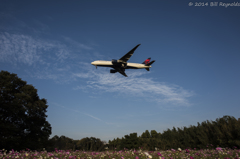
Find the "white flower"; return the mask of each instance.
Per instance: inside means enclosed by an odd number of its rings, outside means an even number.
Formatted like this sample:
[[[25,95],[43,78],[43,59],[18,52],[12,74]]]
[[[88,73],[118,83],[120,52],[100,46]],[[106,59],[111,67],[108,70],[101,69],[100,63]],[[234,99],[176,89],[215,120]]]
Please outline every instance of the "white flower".
[[[150,156],[148,152],[144,152],[144,153],[148,158],[152,158],[152,157],[151,154]]]

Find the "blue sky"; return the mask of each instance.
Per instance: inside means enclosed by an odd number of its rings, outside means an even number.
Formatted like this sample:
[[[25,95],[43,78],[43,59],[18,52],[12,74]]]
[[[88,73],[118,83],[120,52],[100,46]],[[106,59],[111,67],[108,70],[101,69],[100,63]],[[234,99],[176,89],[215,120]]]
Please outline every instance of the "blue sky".
[[[234,6],[209,6],[212,1],[204,1],[208,6],[197,7],[193,1],[193,6],[189,6],[190,1],[138,0],[83,0],[67,2],[63,1],[12,1],[1,0],[0,11],[0,69],[14,73],[36,88],[40,97],[47,99],[49,106],[47,110],[48,120],[52,127],[52,135],[63,135],[75,139],[80,139],[86,137],[96,137],[106,141],[135,132],[140,135],[146,130],[155,130],[161,133],[168,128],[190,126],[206,120],[214,120],[225,115],[233,116],[239,119],[240,87],[240,29],[240,7]],[[149,72],[144,69],[134,70],[126,70],[127,78],[118,73],[110,75],[109,68],[96,68],[89,63],[96,60],[110,60],[120,58],[138,44],[141,44],[128,62],[141,63],[149,56],[156,61]]]

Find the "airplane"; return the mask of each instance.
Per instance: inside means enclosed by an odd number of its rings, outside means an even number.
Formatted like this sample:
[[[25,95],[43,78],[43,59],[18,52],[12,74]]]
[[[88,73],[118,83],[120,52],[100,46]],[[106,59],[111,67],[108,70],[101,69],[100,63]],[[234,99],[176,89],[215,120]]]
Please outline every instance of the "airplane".
[[[123,75],[123,76],[128,77],[125,72],[125,69],[141,69],[145,68],[148,72],[150,67],[151,69],[151,65],[156,61],[154,60],[150,62],[151,58],[146,59],[142,64],[138,63],[129,63],[127,62],[133,54],[134,52],[140,44],[139,44],[136,46],[126,54],[118,60],[113,59],[112,61],[105,61],[99,60],[91,62],[91,64],[96,66],[97,69],[97,66],[104,67],[110,67],[114,69],[110,69],[110,73],[114,73],[118,72]]]

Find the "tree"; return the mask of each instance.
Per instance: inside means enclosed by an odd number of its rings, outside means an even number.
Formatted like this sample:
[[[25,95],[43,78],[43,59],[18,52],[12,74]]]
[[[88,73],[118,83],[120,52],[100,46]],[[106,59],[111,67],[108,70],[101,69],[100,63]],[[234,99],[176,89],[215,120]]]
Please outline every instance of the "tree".
[[[63,135],[59,137],[56,135],[50,139],[49,138],[49,142],[51,145],[50,147],[46,147],[49,148],[46,150],[51,151],[53,151],[55,148],[61,150],[74,150],[79,147],[76,146],[78,146],[77,144],[78,140],[74,140],[70,138]]]
[[[103,151],[105,147],[104,148],[104,144],[99,138],[91,137],[89,138],[87,137],[82,139],[78,141],[77,142],[77,146],[76,144],[77,149],[79,149],[85,151]]]
[[[141,137],[144,138],[150,138],[151,135],[150,134],[148,130],[146,130],[146,131],[142,133]]]
[[[129,135],[125,135],[124,137],[126,138],[122,139],[121,145],[121,149],[127,148],[128,149],[138,149],[139,147],[139,138],[137,137],[137,133],[132,133]]]
[[[153,138],[157,138],[158,136],[158,134],[156,130],[151,130],[151,137]]]
[[[1,71],[0,74],[0,131],[0,149],[15,149],[19,150],[27,148],[34,149],[38,149],[42,148],[47,144],[49,136],[51,133],[51,128],[50,124],[46,120],[47,115],[45,114],[47,110],[47,101],[44,99],[40,99],[37,93],[37,90],[33,86],[28,84],[20,78],[18,78],[16,74],[12,74],[6,71]]]

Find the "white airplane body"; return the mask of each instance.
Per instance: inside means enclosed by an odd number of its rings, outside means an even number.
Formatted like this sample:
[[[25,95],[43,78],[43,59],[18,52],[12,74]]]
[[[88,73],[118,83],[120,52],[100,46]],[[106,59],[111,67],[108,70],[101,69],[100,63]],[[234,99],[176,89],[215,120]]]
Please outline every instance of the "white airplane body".
[[[151,69],[151,64],[155,62],[155,60],[154,60],[150,62],[150,60],[151,58],[146,59],[142,64],[138,63],[129,63],[127,62],[133,54],[136,49],[140,44],[139,44],[135,47],[125,55],[121,58],[118,60],[106,61],[101,60],[95,61],[94,60],[91,64],[96,66],[97,69],[97,66],[104,67],[110,67],[114,68],[110,70],[110,73],[114,73],[118,72],[127,77],[127,75],[125,73],[125,69],[141,69],[145,68],[148,72],[150,67]]]
[[[112,61],[108,61],[98,60],[99,61],[95,61],[91,63],[93,65],[103,67],[112,67],[113,66]],[[151,68],[151,66],[146,66],[145,64],[133,63],[127,63],[127,67],[130,67],[134,69],[135,68],[136,69]]]

